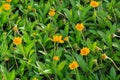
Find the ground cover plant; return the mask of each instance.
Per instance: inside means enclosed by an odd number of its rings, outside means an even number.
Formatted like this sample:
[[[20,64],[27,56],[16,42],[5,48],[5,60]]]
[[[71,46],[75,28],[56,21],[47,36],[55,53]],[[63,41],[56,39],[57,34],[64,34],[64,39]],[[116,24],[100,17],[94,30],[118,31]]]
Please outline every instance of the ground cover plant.
[[[120,80],[120,22],[120,1],[118,0],[0,0],[0,80]]]

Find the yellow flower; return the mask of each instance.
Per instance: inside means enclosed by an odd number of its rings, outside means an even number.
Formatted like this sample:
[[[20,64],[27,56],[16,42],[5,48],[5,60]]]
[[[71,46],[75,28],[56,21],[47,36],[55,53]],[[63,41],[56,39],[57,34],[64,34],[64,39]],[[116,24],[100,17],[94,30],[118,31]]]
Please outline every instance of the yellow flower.
[[[82,48],[80,51],[80,54],[82,55],[86,55],[85,56],[89,54],[90,51],[89,48],[85,47],[86,48]]]
[[[15,37],[13,41],[13,44],[17,45],[22,43],[22,38],[18,37]]]
[[[102,60],[103,58],[104,60],[108,58],[109,57],[105,54],[102,54],[101,58],[102,56]]]
[[[68,37],[66,37],[62,40],[67,41],[69,40]]]
[[[13,28],[14,31],[17,32],[18,32],[18,29],[16,24]]]
[[[83,23],[77,23],[76,26],[75,26],[78,31],[82,31],[84,28],[84,27]]]
[[[53,40],[53,42],[64,43],[63,39],[62,41],[62,36],[53,36],[52,42]]]
[[[3,4],[4,11],[5,10],[10,10],[11,7],[10,4],[7,3]]]
[[[32,6],[28,5],[27,9],[28,8],[30,11],[32,8]]]
[[[56,11],[55,13],[55,9],[51,9],[48,14],[50,15],[48,16],[52,16],[51,17],[55,15]]]
[[[7,0],[5,1],[10,3],[11,1],[12,0]]]
[[[33,80],[39,80],[37,78],[33,78]]]
[[[78,63],[75,61],[73,61],[73,62],[69,64],[69,68],[72,70],[79,67]]]
[[[99,2],[93,1],[91,1],[90,3],[90,7],[91,6],[94,8],[99,6]]]
[[[53,60],[59,61],[59,56],[55,56],[54,55]]]

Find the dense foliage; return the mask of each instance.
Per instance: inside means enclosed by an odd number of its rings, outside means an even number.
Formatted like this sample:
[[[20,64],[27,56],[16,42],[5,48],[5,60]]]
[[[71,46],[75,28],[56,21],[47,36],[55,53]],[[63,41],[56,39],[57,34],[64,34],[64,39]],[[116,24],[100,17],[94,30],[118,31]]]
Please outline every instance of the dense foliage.
[[[0,80],[120,80],[120,22],[120,1],[118,0],[95,0],[97,1],[89,0],[0,0]]]

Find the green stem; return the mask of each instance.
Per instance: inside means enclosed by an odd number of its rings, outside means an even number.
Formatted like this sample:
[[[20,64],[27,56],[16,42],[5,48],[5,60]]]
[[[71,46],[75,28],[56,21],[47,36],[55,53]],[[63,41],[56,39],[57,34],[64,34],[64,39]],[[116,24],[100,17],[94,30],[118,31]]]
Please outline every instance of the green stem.
[[[54,60],[55,72],[55,80],[57,80],[57,73],[56,66],[56,62]]]
[[[96,65],[99,70],[100,75],[102,76],[102,74],[99,68],[99,66],[97,62],[96,61]]]
[[[94,10],[93,17],[94,19],[94,21],[97,25],[96,17],[97,19],[97,15],[95,7]]]
[[[47,52],[44,46],[41,41],[40,39],[39,42],[43,49],[46,54],[47,54]]]
[[[56,46],[56,50],[58,50],[58,47],[59,43],[57,43]]]
[[[36,49],[37,51],[36,47],[36,43],[34,42],[35,53],[36,55],[37,60],[39,60],[37,54],[37,53]]]
[[[116,23],[118,22],[117,19],[115,12],[112,6],[112,10]]]
[[[83,32],[81,31],[82,36],[85,43],[86,43],[86,42]]]
[[[88,59],[86,55],[85,58],[86,56],[86,61],[88,64]]]
[[[120,69],[110,57],[107,57],[107,59],[109,59],[114,65],[117,70],[120,71]]]
[[[68,43],[72,50],[72,52],[75,52],[69,40]]]
[[[77,80],[81,80],[80,79],[79,73],[77,68],[76,70]]]
[[[55,80],[57,80],[57,76],[56,63],[54,59],[53,62],[53,63],[55,75]],[[57,45],[54,41],[54,50],[52,58],[53,56],[54,58],[54,54],[55,55],[58,44],[57,42]]]
[[[56,46],[55,48],[56,43],[54,43],[54,50],[52,58],[55,54],[55,52]]]
[[[96,77],[93,71],[91,71],[88,67],[88,69],[93,76]]]
[[[73,53],[75,52],[70,42],[68,41],[67,41],[72,50],[72,57],[74,61],[75,59]]]
[[[16,66],[18,69],[18,65],[15,54],[14,52],[14,57]]]

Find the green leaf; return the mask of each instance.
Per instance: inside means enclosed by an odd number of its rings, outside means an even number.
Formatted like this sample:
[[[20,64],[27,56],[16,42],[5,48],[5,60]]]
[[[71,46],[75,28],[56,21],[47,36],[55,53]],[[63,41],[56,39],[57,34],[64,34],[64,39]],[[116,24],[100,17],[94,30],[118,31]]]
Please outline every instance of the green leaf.
[[[28,58],[29,54],[29,53],[34,45],[34,42],[30,41],[32,42],[26,46],[25,49],[25,53]]]
[[[2,80],[2,74],[0,74],[0,80]]]
[[[83,19],[81,20],[85,19],[88,14],[88,12],[91,8],[91,6],[89,6],[85,7],[84,9],[81,9],[83,10],[79,12],[81,13],[80,19]]]
[[[88,66],[84,59],[83,60],[83,56],[76,54],[75,56],[77,60],[77,61],[79,64],[79,65],[84,72],[87,72],[88,70]]]
[[[24,48],[22,44],[18,45],[17,46],[21,54],[25,55],[25,53]]]
[[[103,38],[105,38],[105,33],[104,33],[101,31],[97,31],[99,35]]]
[[[74,8],[76,5],[75,0],[70,0],[70,2]]]
[[[104,41],[112,51],[112,40],[111,35],[109,31],[107,31],[104,39],[106,40]]]
[[[34,64],[36,60],[36,54],[33,54],[29,59],[28,61],[32,64]]]
[[[70,22],[70,12],[69,14],[70,11],[68,9],[64,8],[63,10],[65,15],[68,19]]]
[[[82,39],[80,31],[76,31],[77,36],[76,34],[75,38],[77,43],[81,43],[80,42]]]
[[[2,42],[0,51],[1,51],[2,54],[5,55],[8,49],[8,48],[6,40]]]
[[[64,30],[64,33],[66,33],[62,35],[67,36],[68,36],[69,30],[69,23],[66,23]]]
[[[15,80],[15,70],[14,70],[10,72],[9,75],[9,80]]]
[[[5,80],[9,80],[9,73],[4,66],[0,66],[1,68],[2,73]]]
[[[32,55],[33,53],[34,55],[35,50],[30,50],[29,55],[29,59]]]
[[[67,60],[63,61],[58,65],[57,70],[58,71],[60,72],[64,67],[66,65],[66,61]]]
[[[93,59],[94,61],[93,57],[90,61],[89,59],[89,68],[92,70],[94,64]]]
[[[87,45],[90,49],[91,51],[92,49],[92,43],[90,39],[88,37],[87,39]]]
[[[69,54],[64,54],[68,61],[69,59],[69,61],[73,60],[72,56],[68,55]]]
[[[105,22],[103,18],[101,17],[97,17],[99,26],[101,27],[99,28],[105,29]]]
[[[45,55],[48,54],[43,51],[39,50],[38,52],[39,52],[44,55]]]
[[[45,74],[52,74],[52,70],[51,69],[47,69],[42,72]]]
[[[120,47],[120,44],[116,43],[118,42],[113,42],[112,45],[114,47],[120,49],[119,45]]]
[[[12,2],[15,4],[19,3],[18,2],[18,0],[13,0]]]
[[[22,30],[24,42],[29,43],[30,43],[30,39],[31,41],[29,34],[27,32],[23,31]]]
[[[41,71],[42,73],[45,68],[45,65],[41,62],[36,61],[36,64],[39,69],[40,73]]]
[[[120,80],[120,75],[117,75],[117,76],[116,80]]]
[[[17,10],[15,13],[15,14],[10,17],[10,20],[13,20],[18,17],[18,13],[19,14]]]
[[[26,25],[26,29],[30,31],[31,33],[33,29],[38,22],[37,21],[37,20],[31,23],[30,21],[27,27]]]
[[[116,71],[114,67],[111,67],[110,72],[110,76],[112,80],[116,80]]]
[[[114,24],[114,25],[110,27],[110,33],[112,33],[110,34],[115,33],[116,29],[116,24]]]
[[[97,44],[97,42],[94,42],[92,46],[92,51],[95,51]]]
[[[101,31],[97,31],[97,32],[101,37],[106,44],[106,37],[105,33],[104,33]]]
[[[43,39],[42,41],[44,46],[47,45],[46,43],[51,40],[48,36],[48,34],[46,34]]]

